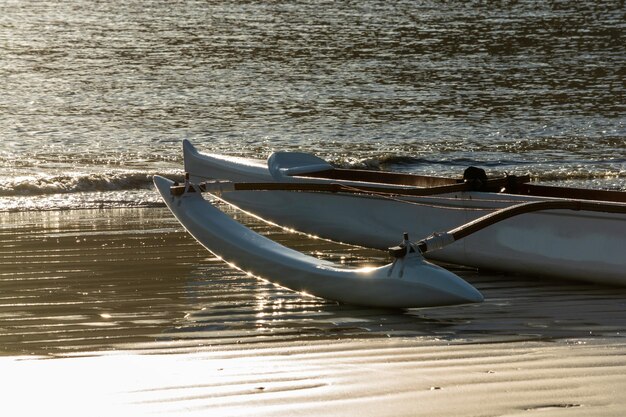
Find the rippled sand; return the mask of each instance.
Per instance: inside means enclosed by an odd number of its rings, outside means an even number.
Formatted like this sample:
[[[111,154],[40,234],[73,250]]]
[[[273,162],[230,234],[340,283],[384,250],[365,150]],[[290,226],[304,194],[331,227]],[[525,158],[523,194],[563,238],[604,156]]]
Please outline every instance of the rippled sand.
[[[58,415],[139,415],[155,413],[159,415],[268,416],[278,415],[325,416],[447,416],[540,415],[621,416],[626,406],[623,390],[626,385],[625,343],[621,342],[590,342],[581,344],[529,342],[471,344],[391,339],[277,343],[265,342],[253,348],[197,349],[194,353],[145,355],[122,353],[111,355],[42,361],[0,358],[4,380],[12,383],[2,391],[7,394],[0,410],[20,410],[25,415],[42,412]]]
[[[434,309],[400,311],[354,308],[300,295],[229,269],[189,238],[165,209],[0,213],[0,368],[3,373],[1,415],[29,415],[44,412],[56,415],[138,415],[150,413],[216,415],[364,415],[368,416],[459,415],[621,415],[626,406],[622,393],[626,387],[626,289],[556,282],[454,268],[456,272],[480,289],[487,299],[483,304]],[[307,239],[256,223],[256,228],[297,249],[340,262],[386,262],[384,253]]]

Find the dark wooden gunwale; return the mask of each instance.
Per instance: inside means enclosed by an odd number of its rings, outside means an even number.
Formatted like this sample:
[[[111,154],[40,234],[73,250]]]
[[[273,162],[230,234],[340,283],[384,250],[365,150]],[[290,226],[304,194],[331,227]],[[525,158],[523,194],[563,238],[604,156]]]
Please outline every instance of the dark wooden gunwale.
[[[429,188],[464,183],[463,179],[459,179],[388,172],[336,168],[327,170],[298,175],[297,177],[328,179],[400,185]],[[626,192],[622,191],[600,190],[551,186],[533,184],[529,181],[520,183],[519,179],[523,179],[527,177],[518,177],[512,176],[511,186],[505,187],[501,190],[482,190],[477,185],[477,191],[498,192],[504,192],[509,194],[544,197],[601,201],[626,203]]]
[[[296,175],[299,177],[317,178],[378,183],[422,187],[434,187],[461,183],[465,182],[461,179],[418,175],[379,171],[348,169],[342,169],[337,168],[326,170]]]

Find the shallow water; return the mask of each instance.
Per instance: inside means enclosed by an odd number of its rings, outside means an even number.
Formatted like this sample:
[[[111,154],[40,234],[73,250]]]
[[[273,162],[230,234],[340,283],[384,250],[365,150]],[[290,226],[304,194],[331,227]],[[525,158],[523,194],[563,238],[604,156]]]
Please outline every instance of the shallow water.
[[[530,173],[540,180],[598,188],[626,189],[626,142],[624,4],[620,1],[545,1],[444,3],[435,1],[286,2],[170,1],[133,2],[55,1],[22,2],[13,0],[0,3],[0,149],[0,210],[138,207],[160,205],[150,186],[151,174],[182,175],[180,141],[188,137],[204,150],[265,159],[272,150],[297,149],[316,153],[336,164],[458,176],[467,165],[485,166],[490,173]]]
[[[256,279],[234,270],[212,256],[183,231],[165,208],[4,213],[0,219],[0,355],[65,355],[113,350],[135,350],[141,352],[195,351],[204,348],[252,347],[265,343],[279,344],[283,343],[347,339],[354,341],[376,338],[449,343],[482,343],[528,340],[534,341],[559,340],[574,343],[597,338],[621,340],[626,326],[626,289],[544,280],[539,277],[513,277],[452,267],[455,272],[478,288],[487,300],[482,304],[429,309],[385,310],[353,307],[304,296]],[[385,253],[308,239],[240,216],[247,224],[298,250],[340,263],[360,264],[380,264],[388,262]]]

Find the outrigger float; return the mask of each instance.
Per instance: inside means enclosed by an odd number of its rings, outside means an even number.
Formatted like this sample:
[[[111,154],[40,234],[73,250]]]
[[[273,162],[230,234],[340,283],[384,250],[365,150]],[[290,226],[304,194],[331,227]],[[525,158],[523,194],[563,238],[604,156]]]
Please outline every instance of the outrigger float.
[[[393,308],[431,307],[480,302],[484,299],[479,291],[455,274],[427,261],[422,257],[420,249],[405,238],[402,244],[392,250],[396,258],[392,264],[375,268],[350,268],[315,258],[285,247],[252,231],[229,217],[202,197],[199,186],[189,183],[181,186],[165,178],[156,176],[154,182],[163,199],[176,218],[194,238],[219,258],[245,272],[292,290],[343,303],[374,307]]]
[[[199,153],[189,141],[183,141],[185,169],[196,190],[219,194],[224,201],[279,225],[340,242],[381,249],[393,246],[405,231],[412,237],[427,237],[437,231],[450,231],[433,235],[430,245],[441,250],[420,250],[430,259],[468,266],[540,277],[544,276],[626,286],[626,192],[580,189],[539,185],[531,182],[528,176],[488,179],[481,169],[467,169],[464,178],[444,178],[362,170],[340,169],[317,157],[305,153],[279,152],[273,154],[265,161]]]

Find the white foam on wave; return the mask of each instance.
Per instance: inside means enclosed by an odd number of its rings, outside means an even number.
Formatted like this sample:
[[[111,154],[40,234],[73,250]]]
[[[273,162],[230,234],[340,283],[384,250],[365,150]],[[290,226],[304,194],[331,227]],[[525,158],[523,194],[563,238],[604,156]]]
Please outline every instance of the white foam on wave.
[[[69,209],[96,208],[148,207],[161,205],[160,199],[153,189],[152,176],[161,172],[149,172],[145,170],[102,170],[94,172],[77,171],[60,173],[56,172],[41,172],[34,174],[9,176],[4,182],[0,183],[0,211],[64,210]],[[171,170],[164,170],[164,175],[174,178],[183,177],[179,171]]]

